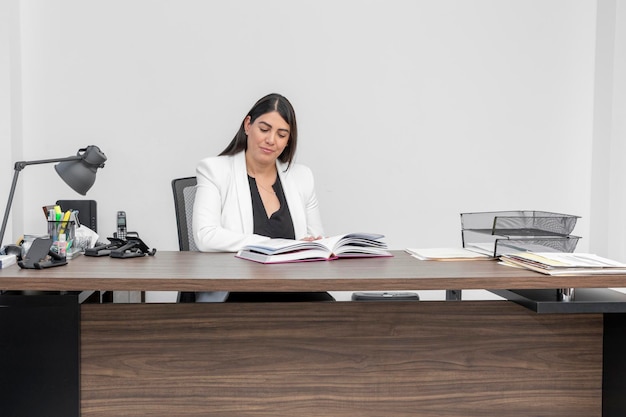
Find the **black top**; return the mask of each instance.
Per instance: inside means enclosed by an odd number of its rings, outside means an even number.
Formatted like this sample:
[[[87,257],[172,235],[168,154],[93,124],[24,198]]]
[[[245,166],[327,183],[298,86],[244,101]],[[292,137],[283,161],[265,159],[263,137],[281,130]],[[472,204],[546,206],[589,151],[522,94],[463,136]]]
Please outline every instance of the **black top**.
[[[279,176],[272,187],[280,203],[280,208],[268,218],[266,211],[259,193],[255,179],[248,175],[248,179],[251,191],[253,214],[254,230],[254,234],[265,236],[272,238],[280,238],[295,239],[295,234],[292,220],[289,209],[283,191]]]

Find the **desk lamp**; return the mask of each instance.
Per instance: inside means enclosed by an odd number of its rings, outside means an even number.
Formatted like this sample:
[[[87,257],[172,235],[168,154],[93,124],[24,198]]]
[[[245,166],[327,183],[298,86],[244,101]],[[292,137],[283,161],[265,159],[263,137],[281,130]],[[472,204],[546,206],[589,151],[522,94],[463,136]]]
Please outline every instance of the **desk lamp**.
[[[15,163],[13,179],[8,199],[0,232],[0,245],[1,247],[4,236],[13,199],[17,183],[19,172],[29,165],[52,163],[58,162],[55,169],[61,178],[73,189],[81,195],[85,195],[95,182],[96,172],[98,168],[104,167],[104,163],[107,159],[98,147],[93,145],[79,149],[76,155],[70,157],[50,159],[30,161],[19,161]]]

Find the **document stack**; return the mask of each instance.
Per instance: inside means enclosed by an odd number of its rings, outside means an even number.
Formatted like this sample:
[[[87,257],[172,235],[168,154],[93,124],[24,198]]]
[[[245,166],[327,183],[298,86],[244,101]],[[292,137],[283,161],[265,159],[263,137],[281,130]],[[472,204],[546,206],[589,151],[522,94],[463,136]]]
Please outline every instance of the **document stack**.
[[[540,211],[529,211],[506,211],[461,213],[462,235],[463,247],[489,256],[498,257],[504,254],[529,251],[534,252],[574,252],[580,237],[571,235],[579,216]]]
[[[549,275],[606,274],[626,274],[626,264],[592,254],[586,253],[560,253],[554,252],[538,253],[525,252],[514,254],[506,254],[502,255],[501,260],[506,264],[521,267],[545,274]]]

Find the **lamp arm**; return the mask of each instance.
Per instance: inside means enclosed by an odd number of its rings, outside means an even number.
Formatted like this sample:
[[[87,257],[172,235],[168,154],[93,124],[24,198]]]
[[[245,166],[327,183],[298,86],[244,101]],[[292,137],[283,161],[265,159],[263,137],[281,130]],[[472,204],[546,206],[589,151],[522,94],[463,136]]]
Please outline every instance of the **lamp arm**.
[[[17,183],[18,177],[20,171],[16,167],[14,174],[6,207],[3,219],[2,226],[0,230],[0,247],[2,244],[7,225],[8,220],[11,207]]]
[[[77,160],[82,159],[81,155],[74,156],[63,158],[28,161],[19,161],[15,163],[14,170],[14,174],[4,215],[0,232],[0,247],[3,241],[14,196],[17,184],[19,173],[22,170],[27,166],[33,165],[50,163]]]
[[[82,155],[77,155],[73,156],[60,158],[49,159],[29,161],[19,161],[15,163],[14,167],[15,171],[19,171],[23,170],[26,166],[33,165],[50,163],[70,161],[83,159]]]

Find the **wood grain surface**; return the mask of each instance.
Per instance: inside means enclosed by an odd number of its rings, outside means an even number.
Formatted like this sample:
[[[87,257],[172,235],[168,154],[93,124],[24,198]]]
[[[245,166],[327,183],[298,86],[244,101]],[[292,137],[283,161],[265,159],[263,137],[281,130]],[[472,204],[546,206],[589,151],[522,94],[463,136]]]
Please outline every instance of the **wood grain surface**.
[[[401,251],[395,251],[392,258],[345,259],[330,261],[266,265],[235,258],[233,253],[159,252],[153,257],[122,259],[80,256],[64,266],[41,270],[23,270],[16,265],[0,270],[0,290],[56,290],[181,291],[323,291],[497,289],[588,288],[612,288],[626,287],[626,275],[548,276],[535,272],[503,266],[494,261],[466,261],[452,262],[420,261]]]
[[[88,304],[81,306],[81,408],[83,417],[134,416],[322,416],[327,417],[434,416],[497,416],[592,417],[601,415],[602,363],[602,315],[538,315],[508,302],[389,302],[244,304]]]

